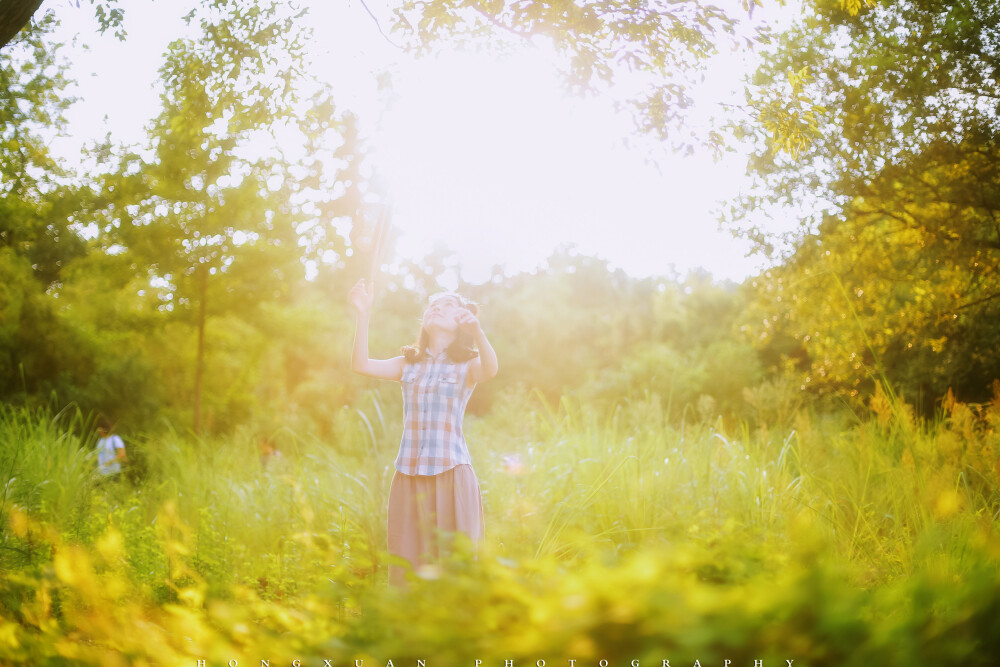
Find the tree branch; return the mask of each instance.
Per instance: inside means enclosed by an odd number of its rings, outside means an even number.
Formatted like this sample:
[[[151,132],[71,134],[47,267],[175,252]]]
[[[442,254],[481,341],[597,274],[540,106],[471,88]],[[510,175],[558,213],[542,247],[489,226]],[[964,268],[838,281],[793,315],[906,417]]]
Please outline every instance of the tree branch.
[[[953,310],[961,310],[973,307],[1000,297],[1000,292],[997,292],[972,302],[967,303],[957,307]]]
[[[388,43],[398,49],[405,50],[402,46],[392,41],[391,39],[383,30],[378,19],[370,9],[364,0],[359,0],[362,5],[375,24],[379,32]]]
[[[526,40],[530,40],[534,35],[530,32],[526,32],[518,30],[501,22],[495,17],[479,6],[477,5],[472,7],[475,11],[487,19],[491,24]]]
[[[20,31],[30,20],[41,4],[42,0],[9,0],[0,3],[0,48],[12,41]]]

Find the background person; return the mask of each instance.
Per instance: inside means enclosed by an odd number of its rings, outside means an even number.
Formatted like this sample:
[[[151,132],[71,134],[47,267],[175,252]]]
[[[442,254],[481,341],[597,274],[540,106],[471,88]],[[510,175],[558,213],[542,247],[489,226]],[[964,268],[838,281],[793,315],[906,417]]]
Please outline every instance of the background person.
[[[96,447],[98,458],[98,472],[106,479],[121,473],[122,465],[127,459],[124,443],[121,437],[113,432],[113,426],[106,420],[102,420],[97,427],[98,437]]]

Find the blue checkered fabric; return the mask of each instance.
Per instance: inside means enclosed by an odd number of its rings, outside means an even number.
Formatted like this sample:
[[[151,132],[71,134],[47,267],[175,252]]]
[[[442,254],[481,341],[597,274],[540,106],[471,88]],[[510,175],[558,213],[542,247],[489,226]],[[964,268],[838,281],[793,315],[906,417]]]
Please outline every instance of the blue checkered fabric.
[[[454,364],[443,352],[434,358],[427,354],[420,362],[404,365],[401,381],[404,408],[403,433],[399,452],[394,464],[397,471],[411,475],[437,475],[461,464],[471,464],[471,459],[463,433],[462,427],[465,408],[474,388],[466,387],[466,378],[470,361]]]

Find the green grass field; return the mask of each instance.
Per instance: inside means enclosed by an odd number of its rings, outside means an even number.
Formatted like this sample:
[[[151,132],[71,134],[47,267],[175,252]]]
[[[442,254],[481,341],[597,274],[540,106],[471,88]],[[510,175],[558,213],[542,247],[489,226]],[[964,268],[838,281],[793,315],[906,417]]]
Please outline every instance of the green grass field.
[[[569,401],[550,407],[532,394],[510,394],[484,419],[466,419],[466,433],[485,502],[486,542],[477,561],[458,555],[439,569],[421,572],[407,593],[386,587],[385,506],[399,434],[398,405],[378,394],[338,416],[333,442],[284,431],[277,439],[281,457],[262,465],[251,430],[214,442],[179,434],[129,439],[129,475],[110,483],[97,481],[88,420],[79,414],[3,408],[0,417],[2,501],[0,662],[7,664],[82,664],[249,665],[330,664],[397,665],[539,665],[663,665],[787,665],[993,665],[1000,648],[1000,540],[996,528],[1000,502],[1000,403],[973,407],[948,401],[935,421],[917,424],[901,404],[878,393],[870,415],[822,415],[803,410],[774,425],[725,429],[720,418],[668,423],[658,396],[608,407]]]

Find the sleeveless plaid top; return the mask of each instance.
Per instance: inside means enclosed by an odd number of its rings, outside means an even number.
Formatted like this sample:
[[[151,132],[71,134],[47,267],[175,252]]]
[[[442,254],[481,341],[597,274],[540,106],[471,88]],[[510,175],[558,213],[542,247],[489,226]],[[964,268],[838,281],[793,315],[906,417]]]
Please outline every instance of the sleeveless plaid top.
[[[396,470],[409,475],[437,475],[461,464],[472,464],[462,429],[465,408],[474,388],[467,387],[466,383],[469,361],[455,364],[448,359],[446,351],[437,356],[425,355],[424,359],[414,364],[404,364],[401,380],[404,413],[402,438],[398,455],[394,463]]]

